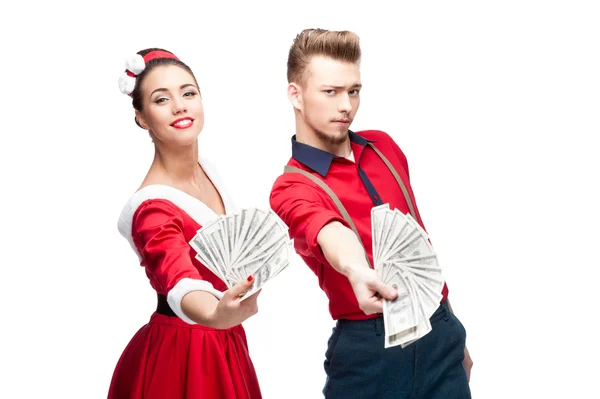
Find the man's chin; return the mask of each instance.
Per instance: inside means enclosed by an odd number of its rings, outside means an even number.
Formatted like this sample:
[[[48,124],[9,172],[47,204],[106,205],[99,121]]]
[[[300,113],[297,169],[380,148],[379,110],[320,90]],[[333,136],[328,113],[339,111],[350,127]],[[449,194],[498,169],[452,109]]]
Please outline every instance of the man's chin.
[[[321,140],[325,141],[331,144],[340,144],[344,143],[347,139],[348,135],[348,129],[344,128],[343,130],[331,131],[327,132],[321,131],[317,131],[317,134]]]

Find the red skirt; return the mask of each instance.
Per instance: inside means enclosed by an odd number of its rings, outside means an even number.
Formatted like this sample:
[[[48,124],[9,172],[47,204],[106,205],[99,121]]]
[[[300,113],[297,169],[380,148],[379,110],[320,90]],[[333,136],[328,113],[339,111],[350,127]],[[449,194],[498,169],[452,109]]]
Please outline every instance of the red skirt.
[[[261,399],[261,394],[255,371],[249,355],[245,332],[241,325],[225,330],[219,330],[199,325],[190,325],[178,318],[154,313],[149,323],[141,328],[132,339],[120,357],[112,378],[108,399],[194,399],[199,398],[212,399]]]

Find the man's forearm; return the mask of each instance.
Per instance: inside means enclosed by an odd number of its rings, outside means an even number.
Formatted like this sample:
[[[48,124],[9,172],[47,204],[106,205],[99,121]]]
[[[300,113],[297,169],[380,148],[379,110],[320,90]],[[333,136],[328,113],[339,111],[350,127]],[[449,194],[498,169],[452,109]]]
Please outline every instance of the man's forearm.
[[[341,223],[336,221],[329,224],[322,228],[317,237],[317,241],[322,249],[324,255],[327,260],[335,270],[348,277],[352,274],[353,270],[364,267],[370,268],[363,246],[354,232]]]

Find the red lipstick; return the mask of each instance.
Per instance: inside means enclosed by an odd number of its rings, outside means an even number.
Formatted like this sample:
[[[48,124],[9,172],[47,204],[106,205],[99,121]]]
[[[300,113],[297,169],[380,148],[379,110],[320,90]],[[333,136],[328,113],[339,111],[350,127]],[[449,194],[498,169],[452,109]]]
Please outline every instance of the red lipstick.
[[[182,117],[184,118],[179,118],[172,122],[170,125],[171,126],[178,129],[185,129],[191,126],[192,126],[194,119],[190,117]]]

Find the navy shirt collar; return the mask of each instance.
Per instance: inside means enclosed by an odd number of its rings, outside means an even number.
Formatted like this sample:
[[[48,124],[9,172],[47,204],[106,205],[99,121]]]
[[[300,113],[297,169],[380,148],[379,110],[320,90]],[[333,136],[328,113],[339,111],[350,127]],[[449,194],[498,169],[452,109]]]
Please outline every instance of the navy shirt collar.
[[[323,150],[296,141],[296,137],[295,134],[292,138],[292,157],[297,161],[318,173],[324,177],[326,176],[334,158],[341,158],[341,157]],[[368,140],[349,130],[349,137],[352,142],[364,147],[368,142],[372,142],[372,140]]]

